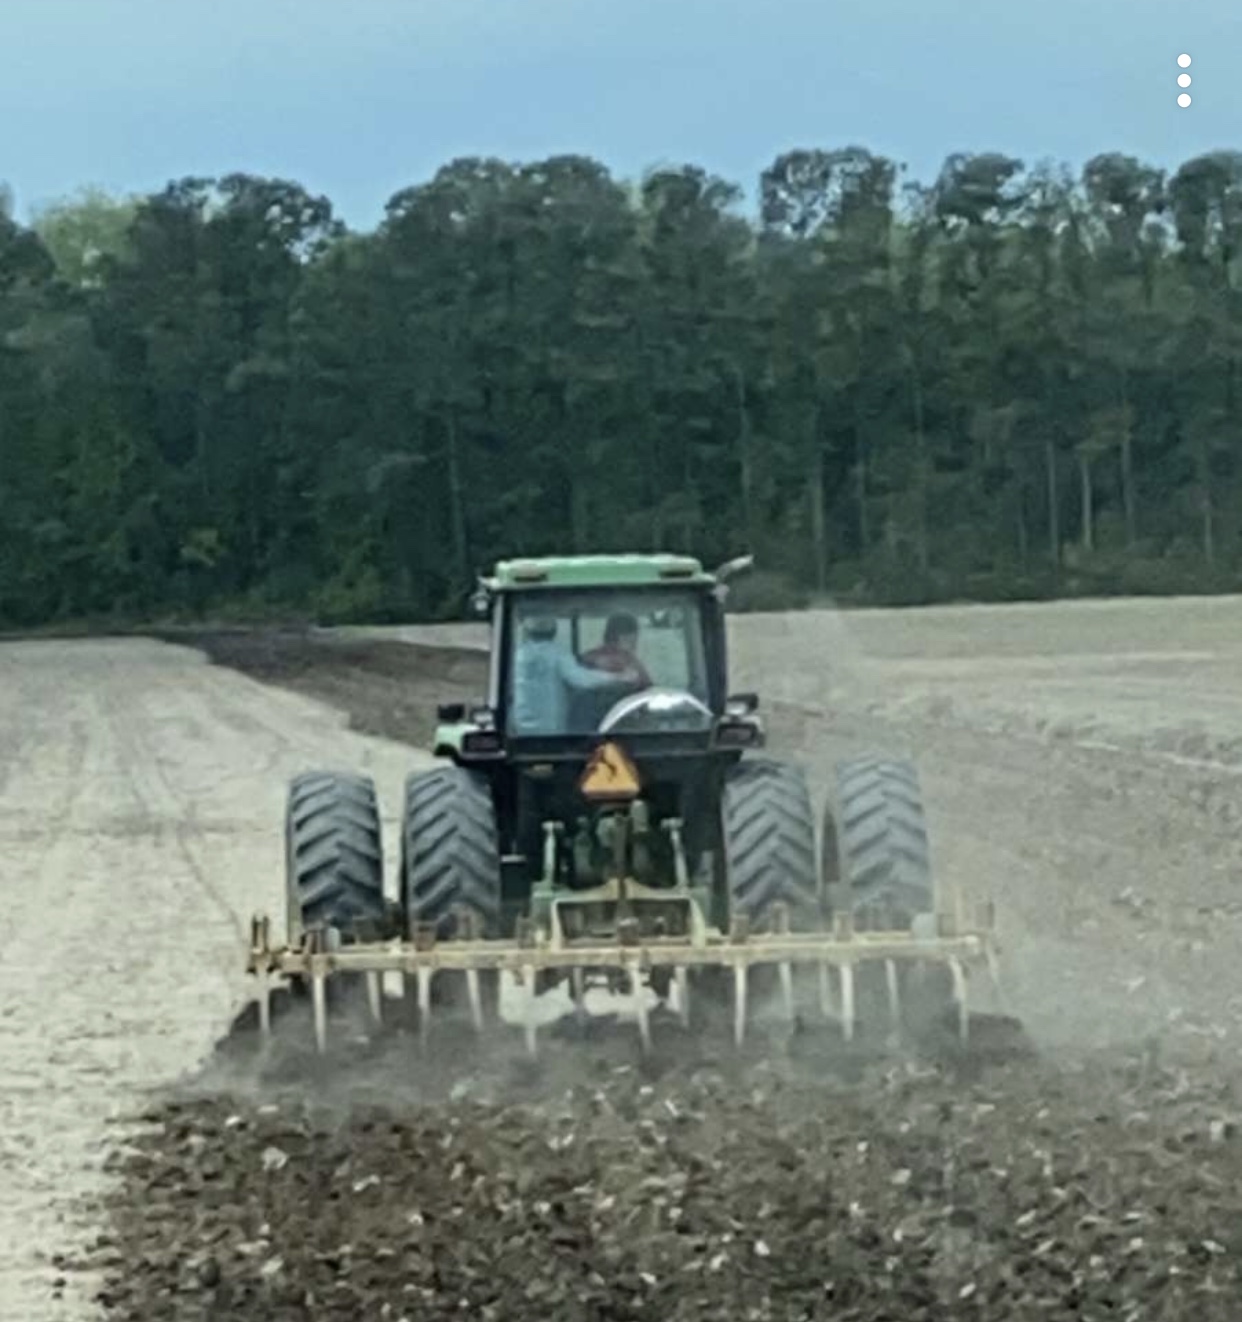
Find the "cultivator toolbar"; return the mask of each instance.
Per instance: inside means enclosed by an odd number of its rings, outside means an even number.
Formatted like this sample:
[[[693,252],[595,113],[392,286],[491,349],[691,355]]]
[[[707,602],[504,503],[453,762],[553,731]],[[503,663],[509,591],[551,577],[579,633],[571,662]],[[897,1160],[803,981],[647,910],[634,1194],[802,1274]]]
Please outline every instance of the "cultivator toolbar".
[[[377,1026],[383,1019],[382,975],[404,974],[405,995],[416,997],[420,1033],[427,1034],[433,1013],[432,979],[461,978],[475,1029],[486,1027],[481,974],[508,974],[533,1002],[542,987],[564,981],[580,1014],[586,987],[603,984],[615,991],[632,991],[635,1018],[644,1049],[651,1044],[650,1008],[644,992],[653,987],[661,1000],[669,998],[682,1022],[689,1027],[691,989],[698,971],[714,969],[732,973],[733,1037],[739,1046],[745,1038],[753,970],[775,968],[785,1015],[792,1021],[797,1013],[794,969],[807,966],[818,972],[818,1006],[827,1020],[839,1022],[845,1040],[854,1039],[857,1020],[856,980],[861,970],[883,967],[891,1027],[899,1032],[903,1022],[902,968],[945,967],[950,973],[960,1038],[969,1037],[969,981],[978,970],[1000,991],[991,904],[981,906],[969,926],[958,916],[927,916],[928,930],[857,930],[851,914],[836,915],[829,932],[791,932],[787,912],[778,907],[762,933],[751,933],[745,920],[736,920],[727,934],[707,926],[693,900],[629,883],[625,897],[628,912],[603,935],[569,919],[600,905],[600,892],[554,900],[549,923],[540,927],[523,918],[513,939],[479,939],[467,926],[464,936],[439,941],[431,928],[419,928],[412,939],[342,945],[333,931],[307,931],[297,946],[273,946],[269,918],[254,918],[248,969],[257,978],[260,1028],[271,1033],[270,998],[274,980],[289,977],[309,987],[317,1049],[326,1050],[328,1034],[327,987],[330,978],[354,974],[365,981],[370,1012]],[[636,913],[645,903],[655,910],[682,907],[685,920],[655,924],[677,935],[655,935]],[[523,1021],[528,1050],[537,1053],[538,1025],[529,1012]]]

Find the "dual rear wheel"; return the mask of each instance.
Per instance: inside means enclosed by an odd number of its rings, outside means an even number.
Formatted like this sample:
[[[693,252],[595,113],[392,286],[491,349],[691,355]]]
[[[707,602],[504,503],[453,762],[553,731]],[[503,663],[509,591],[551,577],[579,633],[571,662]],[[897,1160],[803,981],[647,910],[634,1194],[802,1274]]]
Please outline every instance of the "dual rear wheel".
[[[286,814],[287,932],[291,944],[312,928],[322,930],[330,946],[382,938],[398,930],[411,937],[418,925],[430,925],[441,938],[454,935],[467,915],[479,936],[496,935],[500,917],[500,860],[490,793],[483,778],[454,765],[411,774],[405,784],[400,842],[399,901],[394,905],[385,896],[381,817],[374,782],[370,776],[338,771],[316,771],[297,776],[289,786]],[[459,978],[433,978],[432,999],[437,1003],[457,1001]],[[493,973],[480,975],[485,1011],[497,1000],[498,979]],[[416,987],[406,986],[407,1005],[416,1003]]]
[[[745,915],[753,931],[771,930],[777,904],[785,906],[793,931],[821,931],[842,908],[851,911],[855,930],[908,930],[919,917],[935,914],[935,896],[927,827],[916,768],[906,760],[861,756],[837,764],[832,794],[817,829],[806,777],[798,767],[768,759],[743,760],[731,769],[725,781],[722,810],[725,897],[730,915]],[[909,966],[898,966],[898,990],[904,1026],[917,1030],[928,1015],[938,1015],[952,986],[941,970],[925,971],[917,1010],[912,1009]],[[888,981],[882,964],[867,964],[856,971],[857,1008],[863,1025],[891,1022]]]
[[[917,915],[934,913],[934,892],[928,836],[917,771],[908,761],[865,756],[839,763],[833,793],[818,830],[805,776],[798,767],[768,759],[743,760],[730,770],[725,782],[722,809],[726,885],[731,912],[745,914],[754,924],[765,920],[778,902],[787,905],[795,930],[814,930],[835,907],[849,905],[859,930],[909,926]]]

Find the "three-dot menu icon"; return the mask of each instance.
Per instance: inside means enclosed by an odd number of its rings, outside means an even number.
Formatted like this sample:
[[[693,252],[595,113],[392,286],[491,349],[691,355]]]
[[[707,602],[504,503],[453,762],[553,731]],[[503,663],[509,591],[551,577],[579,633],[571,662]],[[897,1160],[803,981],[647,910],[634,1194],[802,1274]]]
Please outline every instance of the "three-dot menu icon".
[[[1184,89],[1190,86],[1192,81],[1191,76],[1184,71],[1177,77],[1178,86]],[[1184,91],[1177,97],[1177,102],[1180,107],[1186,108],[1191,105],[1192,97]],[[1191,63],[1190,55],[1184,53],[1178,56],[1177,62],[1183,71],[1188,68]]]

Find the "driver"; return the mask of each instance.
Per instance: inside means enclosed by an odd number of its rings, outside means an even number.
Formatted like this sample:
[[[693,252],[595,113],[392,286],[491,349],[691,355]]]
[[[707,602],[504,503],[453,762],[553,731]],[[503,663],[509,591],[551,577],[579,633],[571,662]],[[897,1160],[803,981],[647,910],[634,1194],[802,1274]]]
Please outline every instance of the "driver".
[[[602,645],[591,650],[582,656],[582,661],[589,666],[618,675],[625,673],[636,673],[635,688],[639,690],[653,687],[653,681],[648,671],[636,654],[639,636],[639,625],[636,617],[629,613],[619,612],[609,617],[606,623]]]
[[[517,732],[536,735],[558,735],[566,733],[570,690],[594,690],[623,687],[637,683],[638,671],[634,665],[605,673],[581,664],[558,640],[557,618],[552,615],[539,615],[527,622],[516,651],[514,666],[514,702],[513,721]]]

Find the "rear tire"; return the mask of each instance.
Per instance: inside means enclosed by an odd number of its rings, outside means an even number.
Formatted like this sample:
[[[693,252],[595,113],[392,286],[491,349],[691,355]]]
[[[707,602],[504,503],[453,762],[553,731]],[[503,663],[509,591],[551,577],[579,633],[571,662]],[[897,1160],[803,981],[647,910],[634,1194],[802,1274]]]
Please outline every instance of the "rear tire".
[[[725,881],[730,916],[745,915],[755,928],[766,924],[776,903],[787,904],[793,931],[815,930],[821,918],[820,889],[816,861],[814,813],[805,775],[800,768],[769,759],[742,760],[727,772],[722,795],[722,828]]]
[[[402,832],[401,895],[410,936],[416,923],[435,923],[438,937],[447,938],[455,935],[457,912],[468,911],[488,937],[498,935],[501,915],[501,866],[495,812],[488,783],[482,776],[455,765],[448,765],[410,775],[406,780]]]
[[[835,812],[830,809],[824,817],[822,852],[825,885],[845,887],[858,930],[909,926],[918,915],[935,913],[935,893],[929,840],[917,769],[908,761],[866,756],[840,763],[836,770]]]
[[[297,776],[289,784],[286,808],[286,923],[288,944],[297,946],[305,932],[317,930],[342,944],[383,938],[390,931],[389,907],[384,896],[381,822],[374,783],[369,776],[346,772],[312,771]],[[362,978],[337,974],[326,979],[325,992],[330,1006],[341,1007],[360,991]],[[298,998],[307,991],[306,979],[291,978],[291,992]]]
[[[777,904],[787,905],[791,931],[815,931],[822,920],[815,848],[815,817],[805,776],[801,769],[766,757],[739,761],[726,772],[720,804],[721,860],[718,921],[727,934],[733,918],[746,918],[752,932],[771,931]],[[692,975],[691,1003],[695,1017],[710,1031],[730,1018],[735,978],[727,969],[709,966]],[[768,1002],[779,986],[775,966],[752,966],[748,976],[752,1006]]]
[[[486,778],[451,763],[411,775],[406,779],[401,839],[400,886],[407,936],[413,937],[417,924],[434,924],[438,939],[449,940],[460,934],[458,918],[464,913],[470,916],[482,937],[498,937],[501,923],[501,862],[494,805]],[[459,1006],[466,1003],[466,978],[457,974],[433,978],[432,997],[435,1004]],[[499,1003],[499,973],[493,970],[479,972],[485,1014],[494,1019]],[[406,996],[416,995],[415,979],[406,979]]]
[[[824,812],[822,835],[822,862],[827,908],[849,906],[856,930],[907,930],[920,918],[935,920],[936,900],[930,845],[917,769],[908,760],[861,756],[837,765],[835,803]],[[903,1026],[918,1037],[953,1006],[952,978],[945,966],[932,964],[923,968],[898,963]],[[860,1026],[888,1024],[890,1011],[883,964],[861,967],[856,974]]]
[[[286,813],[287,928],[291,945],[306,931],[336,929],[343,942],[382,936],[388,925],[388,907],[384,896],[381,822],[374,783],[371,777],[347,772],[313,771],[296,776],[289,784]]]

